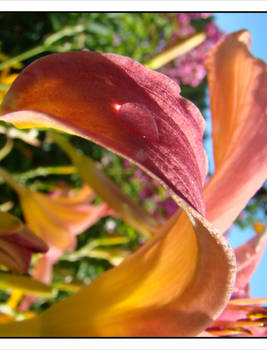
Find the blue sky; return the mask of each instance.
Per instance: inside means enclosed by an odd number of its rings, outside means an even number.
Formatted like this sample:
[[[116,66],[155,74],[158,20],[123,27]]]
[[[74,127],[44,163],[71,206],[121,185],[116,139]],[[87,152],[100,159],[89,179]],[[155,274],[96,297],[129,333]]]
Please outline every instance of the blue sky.
[[[267,47],[266,43],[267,23],[267,13],[214,13],[215,20],[221,30],[228,32],[231,32],[242,29],[248,29],[252,37],[252,45],[251,50],[253,55],[262,59],[267,63]],[[254,275],[251,281],[251,294],[255,297],[267,296],[267,281],[266,277],[267,265],[267,248],[260,265]],[[250,229],[240,231],[239,229],[233,229],[230,235],[230,243],[235,247],[243,242],[253,235],[253,231]]]
[[[221,29],[230,32],[242,29],[248,29],[252,36],[252,45],[251,50],[254,55],[266,61],[267,61],[267,47],[266,43],[267,23],[267,13],[216,13],[214,15],[217,23]]]

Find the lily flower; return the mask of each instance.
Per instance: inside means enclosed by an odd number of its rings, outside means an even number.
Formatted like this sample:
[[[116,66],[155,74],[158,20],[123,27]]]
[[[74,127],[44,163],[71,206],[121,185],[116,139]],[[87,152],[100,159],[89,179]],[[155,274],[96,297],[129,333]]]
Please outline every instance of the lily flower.
[[[23,192],[20,196],[20,200],[25,219],[29,227],[51,247],[53,247],[60,251],[69,251],[74,249],[76,242],[75,236],[81,233],[98,221],[102,217],[109,214],[109,209],[105,203],[97,205],[90,204],[94,197],[92,189],[85,185],[76,193],[70,193],[74,191],[69,191],[69,195],[50,195],[24,188]]]
[[[61,194],[47,195],[42,193],[24,189],[24,194],[20,196],[21,204],[25,219],[29,227],[47,242],[50,248],[46,254],[37,260],[32,274],[33,278],[49,285],[52,279],[52,268],[59,258],[65,252],[70,252],[74,250],[76,246],[76,235],[81,233],[94,224],[101,218],[110,215],[111,211],[105,202],[98,205],[89,204],[95,196],[91,188],[85,185],[76,193],[69,190],[67,194]],[[26,296],[20,305],[20,310],[26,311],[37,298],[33,296]]]
[[[27,272],[30,265],[31,257],[33,252],[45,252],[49,249],[45,242],[34,234],[17,218],[10,214],[6,213],[0,212],[0,263],[6,266],[12,270],[16,272],[21,273]]]
[[[207,162],[202,143],[204,120],[196,107],[187,100],[181,97],[178,85],[162,74],[149,70],[129,58],[111,54],[101,54],[89,52],[71,52],[47,56],[37,61],[24,70],[15,82],[6,96],[2,106],[3,119],[20,127],[42,126],[51,127],[80,135],[104,146],[135,162],[159,180],[172,191],[174,198],[182,209],[169,220],[151,240],[113,269],[106,272],[75,294],[52,307],[34,319],[7,324],[0,327],[0,335],[7,336],[197,336],[213,322],[226,306],[234,287],[235,263],[233,252],[224,238],[203,216],[205,212],[203,190],[207,169]],[[247,201],[260,185],[259,179],[253,186],[255,174],[250,172],[250,191],[245,192]],[[207,203],[218,200],[216,190],[213,197],[211,185],[206,191]],[[220,168],[214,180],[220,186]],[[225,227],[235,218],[233,209]],[[241,201],[234,199],[234,205],[240,205],[236,211],[240,211]],[[261,172],[260,179],[265,175]]]

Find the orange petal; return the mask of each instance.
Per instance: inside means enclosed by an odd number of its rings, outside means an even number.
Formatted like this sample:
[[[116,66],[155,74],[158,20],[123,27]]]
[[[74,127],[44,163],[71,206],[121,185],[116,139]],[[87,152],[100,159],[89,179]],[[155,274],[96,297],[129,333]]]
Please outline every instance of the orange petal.
[[[198,109],[191,103],[179,95],[180,91],[179,86],[166,76],[148,69],[129,58],[113,54],[103,54],[84,51],[49,55],[36,61],[24,70],[18,77],[5,97],[2,107],[3,119],[20,127],[29,127],[35,125],[52,127],[78,134],[108,148],[136,162],[165,183],[177,194],[188,201],[194,208],[203,214],[204,210],[202,194],[202,188],[205,178],[207,167],[202,141],[204,121]]]
[[[89,285],[83,288],[74,295],[55,305],[30,322],[11,323],[7,326],[0,328],[0,335],[25,336],[161,336],[193,336],[198,334],[214,320],[227,301],[231,292],[231,286],[233,275],[233,262],[232,252],[225,241],[219,241],[216,233],[209,234],[203,227],[199,230],[199,236],[197,240],[191,224],[185,214],[181,214],[177,222],[168,233],[164,232],[156,236],[131,256],[127,258],[116,268],[104,273]]]
[[[26,189],[20,195],[21,204],[25,219],[29,227],[41,238],[50,245],[65,250],[73,246],[75,242],[74,236],[82,232],[92,225],[98,220],[106,214],[107,210],[106,204],[92,205],[88,202],[92,197],[92,193],[88,187],[84,187],[72,197],[62,196],[56,197],[52,197],[46,194],[36,192]]]
[[[215,173],[211,178],[205,190],[207,217],[221,231],[226,231],[240,212],[244,208],[248,201],[264,182],[267,172],[267,120],[266,116],[267,106],[267,75],[266,64],[262,61],[253,57],[249,51],[250,34],[245,31],[240,31],[223,38],[208,54],[206,60],[211,106],[213,129],[213,136],[215,163],[216,169]]]

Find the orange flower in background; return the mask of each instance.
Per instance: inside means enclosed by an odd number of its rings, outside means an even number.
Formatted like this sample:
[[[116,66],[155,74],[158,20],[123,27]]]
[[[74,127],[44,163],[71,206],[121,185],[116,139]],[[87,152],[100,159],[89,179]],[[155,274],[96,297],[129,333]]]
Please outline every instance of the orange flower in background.
[[[201,214],[205,213],[203,189],[207,168],[207,163],[202,144],[204,121],[196,106],[179,96],[179,88],[174,82],[161,74],[149,70],[131,59],[111,54],[100,54],[88,52],[74,52],[47,56],[30,65],[19,77],[8,92],[2,106],[3,119],[22,127],[41,125],[62,129],[93,140],[132,160],[159,179],[173,191],[175,200],[187,214],[181,210],[170,219],[149,242],[115,268],[106,272],[74,295],[55,305],[34,319],[0,326],[0,334],[4,336],[193,336],[199,334],[215,321],[227,304],[234,286],[235,264],[233,252],[222,235],[217,232]],[[205,190],[207,217],[223,232],[228,228],[255,191],[260,187],[266,176],[267,154],[260,152],[252,166],[244,160],[243,151],[254,149],[249,137],[242,143],[248,131],[243,124],[243,118],[248,118],[243,109],[238,110],[232,99],[242,106],[244,97],[249,97],[250,105],[255,103],[260,121],[266,123],[262,113],[267,100],[262,98],[263,85],[254,83],[256,78],[252,73],[250,77],[254,92],[235,94],[239,89],[230,90],[228,97],[234,112],[226,115],[232,128],[226,143],[221,143],[219,148],[227,151]],[[217,47],[219,59],[225,59],[219,66],[225,67],[226,82],[236,79],[235,86],[242,85],[243,77],[234,71],[236,54],[246,64],[254,64],[253,58],[246,61],[246,56],[251,57],[242,39],[245,31],[226,37]],[[233,176],[232,166],[236,174],[242,170],[244,174],[240,181],[241,191],[236,181],[231,182],[226,169]],[[215,83],[210,85],[212,105],[216,107],[216,99],[221,96]],[[223,111],[216,112],[212,106],[213,119],[217,124]],[[216,63],[209,73],[211,78],[218,73]],[[262,128],[257,128],[253,137],[263,134]],[[232,199],[224,189],[227,185],[231,187]],[[225,209],[229,209],[227,218],[220,222]],[[210,59],[216,61],[217,53],[212,50]],[[261,72],[265,77],[265,66],[260,63]],[[231,55],[222,54],[221,50],[229,50]],[[229,86],[222,82],[221,87],[226,90]],[[241,119],[237,116],[236,111],[244,114]],[[254,173],[258,161],[259,173]],[[212,203],[219,209],[214,213]],[[241,134],[243,138],[236,143]],[[250,189],[243,191],[244,186]]]
[[[80,234],[93,225],[101,218],[111,214],[111,211],[105,203],[97,205],[90,204],[95,196],[93,192],[88,186],[84,185],[79,191],[70,190],[63,194],[55,193],[51,195],[24,189],[20,197],[21,204],[25,219],[30,228],[50,246],[49,251],[43,256],[37,260],[32,274],[33,278],[47,284],[51,284],[52,274],[52,266],[57,262],[59,257],[65,252],[69,252],[74,250],[76,246],[76,235]],[[37,297],[28,297],[24,299],[20,308],[26,310]]]
[[[102,217],[109,214],[109,209],[105,203],[95,205],[89,204],[95,197],[93,192],[88,186],[84,185],[76,194],[73,190],[68,191],[68,194],[62,195],[51,195],[33,191],[25,188],[19,195],[21,204],[25,219],[29,227],[51,247],[55,248],[62,252],[74,249],[76,241],[75,236],[83,232],[95,223]]]
[[[47,284],[50,284],[52,275],[52,265],[58,261],[59,256],[66,252],[74,250],[76,245],[76,240],[75,236],[83,232],[103,217],[111,214],[111,211],[105,203],[97,205],[89,204],[95,197],[93,192],[89,187],[85,185],[78,191],[70,190],[63,194],[55,193],[51,195],[33,191],[18,184],[14,188],[18,193],[22,209],[27,226],[48,245],[49,249],[47,253],[38,260],[35,265],[33,275],[34,278]],[[16,181],[12,180],[12,176],[1,169],[2,175],[8,176],[12,184]],[[29,264],[29,259],[26,259],[25,264]],[[25,237],[27,233],[25,230]]]
[[[20,273],[27,272],[30,265],[31,258],[32,252],[45,252],[49,249],[46,243],[34,234],[17,218],[10,214],[6,213],[0,212],[0,263],[3,264],[12,270]]]

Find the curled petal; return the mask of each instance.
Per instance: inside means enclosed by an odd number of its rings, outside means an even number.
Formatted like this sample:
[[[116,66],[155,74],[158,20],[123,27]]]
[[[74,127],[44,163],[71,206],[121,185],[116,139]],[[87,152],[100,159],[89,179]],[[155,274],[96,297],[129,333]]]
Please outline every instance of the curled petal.
[[[267,174],[267,118],[266,114],[267,108],[267,75],[266,64],[259,59],[253,57],[249,52],[250,36],[247,31],[241,31],[225,36],[208,54],[206,60],[206,67],[208,71],[208,79],[212,117],[215,165],[216,169],[205,190],[207,217],[221,231],[226,231],[240,212],[244,208],[248,201],[264,182]]]
[[[74,295],[55,305],[30,322],[11,323],[5,327],[1,327],[0,334],[16,336],[146,336],[191,336],[197,334],[217,316],[226,301],[231,291],[231,279],[233,275],[232,252],[228,246],[223,247],[216,234],[207,234],[203,232],[197,240],[191,224],[185,214],[181,214],[176,224],[172,227],[167,235],[165,231],[153,238],[135,253],[126,259],[116,268],[104,273],[89,285],[83,288]],[[228,265],[226,265],[225,248],[228,255]]]
[[[81,52],[72,52],[50,55],[38,60],[23,71],[7,93],[2,105],[3,120],[13,123],[19,127],[28,127],[38,125],[57,128],[78,134],[115,151],[120,154],[131,159],[146,169],[169,186],[176,194],[185,199],[196,209],[203,214],[204,210],[202,195],[202,186],[205,180],[207,163],[202,144],[204,120],[196,107],[191,103],[179,95],[180,91],[179,86],[166,76],[148,69],[129,58],[113,54],[102,54],[85,51]]]

